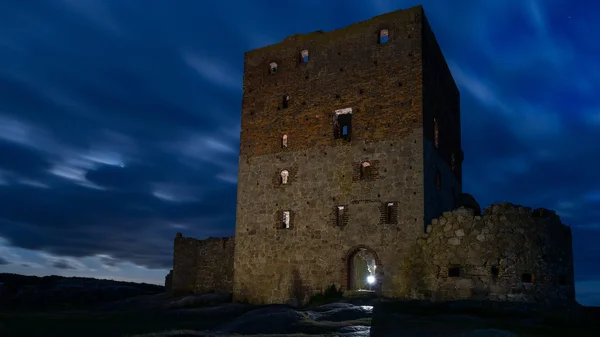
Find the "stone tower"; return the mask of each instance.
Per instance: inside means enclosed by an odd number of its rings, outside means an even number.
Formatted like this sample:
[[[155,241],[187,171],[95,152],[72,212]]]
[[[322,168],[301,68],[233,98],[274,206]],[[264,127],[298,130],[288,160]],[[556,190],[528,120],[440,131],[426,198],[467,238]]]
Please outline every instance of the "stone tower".
[[[382,15],[338,30],[290,36],[279,43],[245,53],[244,88],[239,168],[233,290],[235,299],[259,303],[303,302],[312,294],[334,284],[348,290],[361,288],[368,273],[369,289],[391,297],[405,296],[409,290],[401,275],[410,249],[432,219],[453,208],[461,189],[462,163],[459,92],[422,9],[420,6]],[[361,262],[366,266],[362,275],[357,268]]]

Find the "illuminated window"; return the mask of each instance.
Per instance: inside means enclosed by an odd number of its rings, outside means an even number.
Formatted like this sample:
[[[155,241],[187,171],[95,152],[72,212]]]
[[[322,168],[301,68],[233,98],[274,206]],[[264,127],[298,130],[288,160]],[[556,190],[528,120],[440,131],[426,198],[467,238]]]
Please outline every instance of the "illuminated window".
[[[289,229],[290,227],[290,212],[288,211],[284,211],[282,217],[282,228]]]
[[[287,184],[288,182],[289,172],[286,170],[282,170],[280,174],[280,183],[283,184]]]
[[[389,34],[387,29],[384,29],[380,31],[379,43],[382,44],[387,43],[388,41],[388,36]]]
[[[288,142],[287,144],[288,138],[287,134],[284,134],[282,137],[282,146],[283,148],[287,148]]]

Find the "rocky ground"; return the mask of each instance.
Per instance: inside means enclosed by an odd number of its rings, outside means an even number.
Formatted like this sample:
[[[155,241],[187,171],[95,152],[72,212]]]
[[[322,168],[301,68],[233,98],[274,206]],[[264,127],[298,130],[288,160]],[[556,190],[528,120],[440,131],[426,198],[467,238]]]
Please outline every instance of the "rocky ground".
[[[14,337],[95,336],[128,336],[151,337],[182,336],[269,336],[273,337],[328,336],[352,337],[381,336],[501,336],[505,337],[526,336],[598,336],[600,330],[587,320],[567,322],[563,320],[549,321],[530,310],[513,311],[508,315],[504,312],[493,312],[467,304],[442,306],[412,302],[377,303],[372,299],[354,299],[301,309],[285,305],[258,306],[230,302],[230,294],[210,294],[174,298],[167,293],[134,297],[115,302],[100,304],[88,309],[34,312],[30,310],[16,310],[0,313],[0,336]]]

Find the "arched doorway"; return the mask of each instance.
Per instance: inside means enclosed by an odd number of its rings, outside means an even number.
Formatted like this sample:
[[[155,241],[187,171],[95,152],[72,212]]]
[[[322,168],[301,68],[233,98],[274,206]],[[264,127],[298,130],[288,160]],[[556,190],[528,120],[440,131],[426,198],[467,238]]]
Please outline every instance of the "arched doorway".
[[[374,251],[369,248],[364,246],[356,247],[350,251],[346,258],[347,268],[347,290],[354,291],[375,291],[378,280],[377,279],[377,269],[380,263],[378,258]]]

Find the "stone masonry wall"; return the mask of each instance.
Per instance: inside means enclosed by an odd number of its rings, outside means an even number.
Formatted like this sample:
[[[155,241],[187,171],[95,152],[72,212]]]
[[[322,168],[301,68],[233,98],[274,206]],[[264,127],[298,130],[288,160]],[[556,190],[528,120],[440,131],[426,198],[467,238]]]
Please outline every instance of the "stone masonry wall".
[[[386,14],[328,33],[318,32],[288,37],[283,42],[245,53],[244,91],[238,183],[234,299],[259,303],[299,302],[332,284],[347,287],[348,260],[357,249],[364,248],[375,254],[382,273],[378,279],[388,286],[385,294],[391,296],[400,288],[388,275],[401,267],[398,257],[406,255],[418,236],[424,231],[423,188],[423,147],[421,21],[424,12],[420,6],[410,9]],[[334,138],[334,111],[345,108],[352,108],[351,139],[343,140]],[[390,202],[396,204],[395,223],[383,223],[382,206]],[[366,179],[360,179],[359,166],[364,160],[372,163],[373,173]],[[289,184],[278,185],[277,172],[289,171]],[[344,206],[343,226],[336,226],[336,206]],[[382,29],[389,30],[389,42],[379,45],[379,34]],[[290,228],[282,228],[282,213],[290,211]],[[300,50],[309,50],[309,62],[300,62]],[[275,74],[269,73],[270,62],[276,62],[279,68]],[[282,147],[282,135],[287,135],[287,147]],[[288,94],[290,99],[286,106],[282,100]]]
[[[472,210],[463,207],[451,212],[446,212],[427,227],[427,233],[420,238],[409,255],[405,257],[407,269],[403,270],[403,278],[410,281],[404,285],[411,298],[431,298],[437,300],[466,299],[464,298],[554,303],[567,303],[574,300],[574,278],[570,228],[562,224],[558,216],[552,211],[541,209],[536,210],[507,203],[488,206],[484,211],[484,216],[474,216]]]
[[[333,117],[335,109],[352,108],[352,142],[372,142],[406,137],[416,128],[422,127],[422,90],[421,19],[423,14],[421,6],[406,10],[386,14],[341,29],[325,33],[321,31],[290,36],[280,43],[247,52],[244,61],[244,91],[242,107],[242,125],[240,145],[240,160],[263,155],[339,146],[341,142],[333,138]],[[389,29],[389,43],[379,44],[379,34],[382,29]],[[305,49],[309,51],[309,62],[300,62],[300,52]],[[273,61],[279,65],[276,74],[269,74],[269,65]],[[288,147],[282,148],[281,139],[284,134],[288,136]],[[283,108],[283,97],[289,95],[290,99],[287,108]]]
[[[231,292],[233,285],[233,260],[234,256],[235,242],[233,237],[219,238],[210,238],[202,240],[184,237],[178,232],[174,242],[174,256],[172,278],[172,289],[174,293],[199,293],[222,292]]]
[[[434,218],[439,217],[444,211],[456,208],[456,199],[462,191],[462,157],[460,115],[460,99],[459,92],[439,46],[426,18],[423,18],[423,93],[424,156],[425,166],[424,177],[425,201],[425,221],[424,226]],[[434,118],[437,122],[439,142],[436,148],[434,141]],[[441,189],[436,188],[436,172],[441,175]],[[454,168],[452,168],[452,155],[454,155]]]
[[[418,236],[423,233],[422,216],[423,195],[421,191],[422,161],[418,147],[414,147],[414,141],[420,139],[419,129],[414,134],[402,141],[360,144],[324,151],[313,150],[252,159],[249,164],[240,162],[239,186],[245,193],[238,193],[234,290],[235,299],[261,303],[283,303],[303,300],[312,293],[322,290],[331,284],[347,287],[348,260],[357,248],[364,247],[377,255],[379,270],[387,272],[379,278],[387,285],[385,296],[395,296],[399,286],[386,278],[401,267],[399,257],[406,256]],[[363,181],[353,179],[354,165],[361,160],[379,160],[379,179]],[[288,186],[272,187],[270,174],[262,173],[284,168],[290,165],[297,166],[297,180]],[[396,203],[394,224],[382,222],[382,206],[388,202]],[[336,226],[335,209],[337,205],[345,205],[345,220],[343,226]],[[290,229],[282,229],[280,213],[284,210],[292,210]]]

